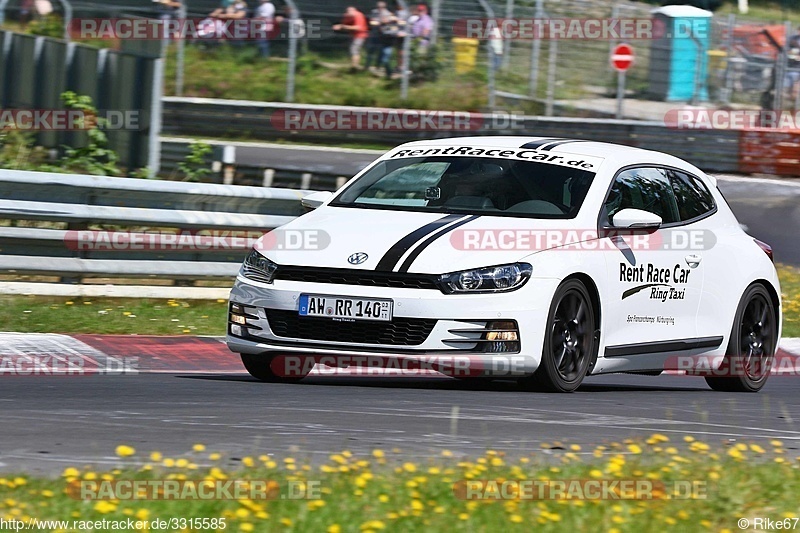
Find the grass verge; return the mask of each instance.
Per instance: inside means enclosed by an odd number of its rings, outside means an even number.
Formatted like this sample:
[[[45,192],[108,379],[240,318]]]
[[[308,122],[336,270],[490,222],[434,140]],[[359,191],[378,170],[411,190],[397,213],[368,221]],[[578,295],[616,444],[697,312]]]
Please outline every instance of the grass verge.
[[[141,458],[130,445],[118,446],[119,467],[102,473],[80,465],[68,466],[58,479],[5,474],[0,480],[0,517],[8,520],[126,520],[217,519],[224,519],[225,527],[202,527],[207,531],[356,531],[530,531],[532,525],[538,531],[738,531],[740,519],[768,518],[775,521],[792,520],[800,514],[800,457],[791,456],[780,441],[712,445],[687,435],[673,443],[667,435],[655,434],[645,440],[628,440],[583,451],[580,446],[559,443],[512,460],[494,450],[476,458],[455,458],[449,450],[428,461],[410,461],[397,451],[374,450],[370,456],[358,456],[346,451],[330,455],[325,464],[313,464],[303,458],[257,455],[239,458],[231,468],[231,460],[198,444],[181,457],[163,457],[158,451]],[[150,481],[154,492],[168,479],[191,499],[111,499],[132,480]],[[244,489],[246,498],[200,499],[188,487],[222,487],[229,481]],[[590,491],[588,480],[612,488],[601,497]],[[51,527],[56,531],[79,531],[72,523]],[[526,486],[535,486],[533,499],[518,491]],[[622,482],[639,482],[639,491],[631,491]],[[562,481],[572,492],[554,492]],[[177,527],[161,528],[172,531],[198,529]]]
[[[143,335],[225,335],[227,300],[208,301],[200,300],[156,300],[129,298],[76,298],[8,295],[0,297],[0,323],[5,331],[48,333],[138,334]]]
[[[5,331],[28,332],[117,334],[136,333],[142,335],[224,335],[226,320],[226,300],[208,301],[189,300],[185,301],[169,300],[46,297],[40,296],[0,296],[0,323]],[[780,276],[784,311],[783,337],[800,337],[800,269],[780,264],[778,270]]]

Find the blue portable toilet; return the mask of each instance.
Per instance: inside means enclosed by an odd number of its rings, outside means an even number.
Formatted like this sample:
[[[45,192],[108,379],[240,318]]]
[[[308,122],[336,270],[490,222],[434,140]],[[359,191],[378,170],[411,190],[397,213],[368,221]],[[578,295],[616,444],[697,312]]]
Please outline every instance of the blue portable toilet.
[[[648,92],[654,99],[666,101],[708,101],[707,78],[708,52],[710,48],[712,28],[712,13],[694,6],[682,5],[670,5],[653,10],[653,36],[649,65],[649,87]]]

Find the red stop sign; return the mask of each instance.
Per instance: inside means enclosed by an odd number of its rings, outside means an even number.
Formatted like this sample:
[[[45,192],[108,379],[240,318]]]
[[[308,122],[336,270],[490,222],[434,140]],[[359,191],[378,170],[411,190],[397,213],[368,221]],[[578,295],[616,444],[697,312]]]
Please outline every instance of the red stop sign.
[[[612,65],[618,72],[624,72],[630,68],[634,61],[634,56],[632,47],[627,44],[619,44],[614,49],[612,53],[611,60]]]

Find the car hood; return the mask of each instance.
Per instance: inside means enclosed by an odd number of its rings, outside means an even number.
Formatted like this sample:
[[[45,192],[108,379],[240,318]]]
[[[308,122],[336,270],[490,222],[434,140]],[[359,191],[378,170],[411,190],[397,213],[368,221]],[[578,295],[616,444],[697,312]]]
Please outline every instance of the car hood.
[[[540,251],[584,239],[578,231],[568,235],[566,229],[575,223],[569,220],[533,219],[462,214],[430,213],[325,206],[302,216],[262,237],[256,245],[263,255],[280,265],[290,265],[435,274],[515,262]],[[544,234],[557,234],[558,239],[532,238],[525,239],[525,235]],[[359,253],[358,260],[364,261],[355,264],[347,259]]]

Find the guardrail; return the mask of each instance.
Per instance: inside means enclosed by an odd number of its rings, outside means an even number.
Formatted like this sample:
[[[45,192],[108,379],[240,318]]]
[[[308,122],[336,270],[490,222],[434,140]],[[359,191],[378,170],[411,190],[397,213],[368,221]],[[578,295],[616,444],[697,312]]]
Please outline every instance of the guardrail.
[[[197,280],[229,279],[233,277],[254,238],[303,214],[300,198],[313,191],[76,175],[0,170],[0,274],[17,279],[27,275],[59,278],[63,282],[80,283],[90,278],[170,279],[185,284]]]
[[[472,114],[471,124],[478,125],[473,131],[305,130],[288,131],[281,128],[280,114],[290,110],[304,112],[371,113],[384,114],[398,111],[380,108],[261,102],[199,98],[168,97],[163,99],[163,132],[170,135],[207,136],[213,130],[215,137],[247,137],[254,140],[293,140],[307,142],[340,143],[344,141],[393,144],[420,139],[475,135],[528,135],[575,138],[609,142],[666,152],[689,161],[707,172],[747,173],[760,172],[781,175],[800,175],[800,132],[767,130],[676,129],[668,127],[662,122],[589,118],[527,116],[515,118],[514,129],[490,128],[485,125],[502,122],[502,116],[495,114]]]
[[[309,150],[283,145],[271,145],[263,143],[235,142],[215,140],[203,140],[213,148],[211,172],[206,181],[228,184],[282,188],[324,190],[335,190],[382,153],[363,150],[324,151],[325,159],[312,161],[305,157]],[[181,176],[178,166],[190,152],[191,139],[161,138],[161,175],[167,178],[177,178]],[[336,159],[335,164],[330,163],[332,159]]]

